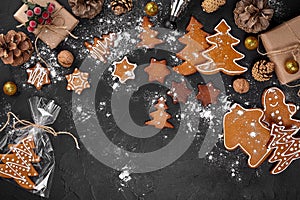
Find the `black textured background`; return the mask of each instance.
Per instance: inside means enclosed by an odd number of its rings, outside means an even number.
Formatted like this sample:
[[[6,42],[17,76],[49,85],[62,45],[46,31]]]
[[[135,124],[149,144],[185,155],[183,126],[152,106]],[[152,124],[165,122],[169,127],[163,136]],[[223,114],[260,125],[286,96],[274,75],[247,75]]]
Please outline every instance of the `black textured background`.
[[[201,139],[195,139],[194,143],[182,157],[171,165],[161,170],[150,173],[131,175],[132,181],[125,187],[121,187],[121,180],[117,177],[120,173],[105,166],[91,156],[84,147],[79,151],[75,149],[73,142],[69,137],[62,136],[57,138],[51,137],[55,151],[56,159],[56,166],[49,200],[121,200],[125,199],[130,200],[140,199],[151,200],[174,200],[227,199],[238,200],[245,199],[249,200],[256,199],[260,200],[265,199],[300,199],[300,161],[296,161],[284,172],[275,176],[269,174],[270,165],[265,162],[259,169],[249,169],[246,163],[247,159],[240,150],[229,152],[225,150],[222,143],[217,144],[214,151],[217,155],[212,163],[207,159],[199,159],[197,155],[201,144]],[[66,81],[60,81],[51,86],[47,86],[40,92],[31,87],[20,87],[27,82],[24,68],[5,66],[0,62],[0,85],[9,80],[15,81],[20,88],[18,94],[13,97],[7,97],[0,91],[0,113],[1,121],[5,121],[5,113],[10,110],[17,114],[24,119],[31,119],[27,99],[35,94],[56,100],[62,107],[61,114],[53,127],[57,130],[69,130],[76,135],[76,133],[70,112],[71,108],[71,93],[65,89]],[[225,18],[232,27],[232,34],[243,41],[247,34],[240,30],[234,25],[232,12],[235,6],[236,0],[228,0],[227,4],[214,14],[206,14],[201,10],[200,1],[192,0],[187,10],[180,18],[178,28],[183,31],[188,23],[191,14],[203,23],[205,32],[213,33],[213,28],[221,18]],[[251,80],[251,92],[246,95],[236,95],[230,86],[234,77],[223,76],[228,95],[235,101],[247,107],[260,107],[260,96],[264,88],[279,84],[275,77],[266,83],[258,83],[253,81],[249,71],[242,76]],[[300,14],[300,5],[298,1],[292,0],[272,0],[271,2],[276,12],[272,22],[273,27]],[[14,12],[23,4],[20,0],[1,0],[0,11],[0,33],[6,33],[9,29],[14,29],[17,24],[13,17]],[[0,200],[31,200],[42,199],[8,182],[0,179]],[[239,63],[250,68],[254,62],[260,58],[255,52],[249,52],[241,45],[237,48],[247,56]],[[280,87],[285,91],[288,100],[300,105],[299,99],[296,94],[298,89]],[[166,19],[169,8],[170,0],[162,0],[162,11],[157,20],[162,23]],[[146,0],[135,2],[133,13],[141,13]],[[230,171],[232,164],[238,159],[239,163],[235,168],[241,180],[232,177]],[[82,25],[74,30],[75,34],[80,32],[80,28],[91,25],[91,21],[81,20]],[[105,15],[110,15],[114,18],[119,18],[110,14],[106,1],[105,10],[96,18],[98,19]],[[81,64],[82,59],[75,49],[71,50],[77,58],[73,66]],[[68,43],[63,43],[56,49],[69,49]],[[67,0],[59,0],[60,3],[70,10]],[[83,41],[79,40],[74,44],[81,45]],[[161,138],[157,137],[157,143],[161,143]],[[64,70],[65,74],[72,71]],[[195,76],[190,78],[194,80]]]

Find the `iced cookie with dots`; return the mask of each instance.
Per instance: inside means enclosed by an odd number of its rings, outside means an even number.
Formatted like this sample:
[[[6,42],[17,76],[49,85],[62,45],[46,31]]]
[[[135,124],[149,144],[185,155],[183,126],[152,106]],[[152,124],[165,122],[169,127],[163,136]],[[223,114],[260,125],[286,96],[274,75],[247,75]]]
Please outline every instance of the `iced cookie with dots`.
[[[1,163],[0,166],[0,177],[6,178],[10,178],[14,179],[17,184],[26,189],[31,190],[35,188],[35,183],[28,177],[38,176],[38,173],[33,166],[32,163],[36,163],[40,162],[40,157],[34,152],[35,144],[32,136],[28,136],[22,140],[17,144],[13,144],[7,145],[10,151],[6,154],[0,154]]]
[[[263,116],[263,111],[260,109],[246,109],[238,104],[234,104],[231,108],[231,111],[225,114],[223,123],[224,137],[224,146],[229,150],[233,150],[239,147],[249,156],[248,165],[253,168],[257,167],[266,160],[271,151],[268,147],[268,143],[270,139],[270,130],[261,123],[261,120]]]
[[[298,129],[285,129],[285,127],[274,124],[272,127],[271,134],[272,138],[270,144],[269,143],[269,148],[274,151],[272,155],[269,160],[270,163],[276,163],[275,167],[271,170],[272,175],[273,174],[277,174],[283,172],[292,162],[293,161],[300,158],[300,138],[295,138],[294,135],[300,130]]]
[[[297,109],[295,105],[290,103],[288,104],[286,103],[286,99],[284,94],[279,88],[273,87],[266,90],[265,91],[262,96],[262,102],[264,109],[264,116],[262,120],[271,129],[271,124],[276,124],[280,126],[284,126],[286,130],[287,129],[296,128],[300,128],[300,120],[294,119],[292,119],[292,116],[296,113]]]

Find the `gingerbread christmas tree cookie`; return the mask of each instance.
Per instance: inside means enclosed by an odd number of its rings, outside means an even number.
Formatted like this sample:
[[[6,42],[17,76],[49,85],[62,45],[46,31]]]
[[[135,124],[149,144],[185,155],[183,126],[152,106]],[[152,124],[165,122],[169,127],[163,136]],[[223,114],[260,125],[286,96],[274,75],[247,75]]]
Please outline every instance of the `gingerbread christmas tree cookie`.
[[[114,46],[114,41],[116,37],[116,34],[114,33],[109,33],[111,34],[104,35],[103,34],[101,38],[95,37],[93,43],[93,44],[88,42],[84,42],[85,47],[88,49],[92,56],[93,57],[96,59],[98,59],[103,62],[106,63],[106,58],[110,53],[110,47]]]
[[[208,43],[212,45],[210,48],[203,52],[203,56],[209,60],[207,63],[201,64],[197,66],[197,70],[201,73],[206,74],[215,74],[219,72],[222,72],[228,75],[238,75],[243,73],[248,70],[235,62],[244,58],[243,54],[234,49],[234,45],[235,46],[239,44],[240,40],[234,37],[230,33],[231,27],[225,22],[224,18],[215,28],[216,34],[207,37],[206,39]]]
[[[114,67],[114,71],[113,71],[112,75],[118,78],[121,83],[125,83],[126,81],[130,79],[134,79],[135,77],[134,70],[136,69],[137,65],[129,62],[127,56],[125,56],[121,61],[113,63]]]
[[[88,81],[89,74],[87,73],[82,72],[77,68],[75,68],[74,72],[71,74],[65,76],[68,82],[67,89],[68,90],[74,90],[75,92],[76,93],[80,95],[84,89],[90,88],[90,85]]]
[[[193,74],[197,72],[197,70],[195,66],[204,63],[208,61],[202,54],[202,52],[208,48],[210,46],[206,40],[206,38],[209,34],[202,30],[203,26],[200,22],[198,22],[196,18],[192,16],[190,20],[189,24],[186,29],[187,32],[183,37],[179,38],[179,41],[184,44],[186,44],[185,48],[175,55],[182,60],[186,60],[182,64],[173,68],[174,71],[183,75],[189,75]]]
[[[165,99],[162,97],[158,99],[158,103],[155,105],[156,111],[150,113],[152,120],[145,122],[146,125],[150,125],[154,126],[159,129],[168,128],[174,128],[174,126],[170,123],[167,120],[171,118],[171,117],[172,116],[165,111],[169,108],[168,107],[165,102]]]
[[[300,130],[298,129],[285,129],[285,127],[274,124],[272,127],[271,136],[272,134],[272,139],[269,145],[270,149],[274,150],[273,154],[269,160],[269,162],[273,163],[277,162],[276,166],[272,169],[271,173],[276,174],[280,173],[286,169],[292,162],[293,161],[300,158],[300,138],[297,138],[293,136]]]
[[[144,16],[143,19],[142,27],[142,31],[138,37],[142,40],[137,44],[137,47],[140,47],[153,48],[157,45],[163,43],[163,41],[157,38],[158,32],[154,30],[151,29],[152,26],[153,28],[153,24],[150,22],[148,17]]]
[[[49,69],[45,68],[38,62],[35,66],[26,70],[26,71],[28,75],[28,79],[27,83],[31,84],[35,86],[37,90],[41,90],[43,85],[50,84],[51,82],[49,76],[50,72]]]
[[[35,188],[35,184],[29,177],[39,176],[37,170],[33,167],[32,163],[36,163],[40,162],[40,158],[36,154],[34,151],[35,147],[35,144],[32,136],[28,136],[22,140],[17,144],[10,144],[8,147],[10,151],[6,154],[0,154],[1,163],[0,166],[0,177],[6,178],[10,178],[14,179],[17,184],[26,189],[31,190]]]
[[[152,58],[151,61],[150,65],[145,68],[144,70],[149,76],[149,82],[159,81],[162,85],[165,81],[166,76],[167,76],[171,73],[167,66],[166,67],[167,61],[165,60],[159,60],[161,61],[154,59],[156,58]]]

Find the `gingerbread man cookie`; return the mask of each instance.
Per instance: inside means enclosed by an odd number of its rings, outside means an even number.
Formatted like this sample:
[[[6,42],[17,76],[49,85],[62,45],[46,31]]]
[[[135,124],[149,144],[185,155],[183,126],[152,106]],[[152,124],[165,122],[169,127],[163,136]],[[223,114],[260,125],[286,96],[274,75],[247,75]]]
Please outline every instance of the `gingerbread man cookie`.
[[[241,106],[235,103],[232,107],[230,112],[225,115],[223,123],[224,135],[224,143],[225,147],[229,150],[233,150],[239,147],[249,156],[248,165],[253,168],[257,167],[267,158],[271,151],[268,147],[268,143],[270,139],[270,130],[264,126],[261,122],[263,115],[263,111],[260,109],[246,109]]]
[[[296,128],[300,128],[300,120],[292,119],[292,116],[296,113],[297,109],[295,105],[290,103],[291,104],[287,104],[286,101],[284,93],[278,88],[274,87],[268,89],[263,93],[262,98],[262,103],[264,107],[264,116],[262,120],[265,124],[266,123],[270,129],[272,124],[276,124],[280,126],[284,126],[286,130],[287,129]]]

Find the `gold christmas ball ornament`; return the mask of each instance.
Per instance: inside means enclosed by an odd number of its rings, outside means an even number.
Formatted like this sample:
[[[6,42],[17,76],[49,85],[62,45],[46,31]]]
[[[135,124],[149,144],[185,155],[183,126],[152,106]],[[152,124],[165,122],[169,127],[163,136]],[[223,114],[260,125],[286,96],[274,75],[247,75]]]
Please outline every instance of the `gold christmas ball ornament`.
[[[146,4],[145,9],[144,8],[146,14],[150,16],[154,16],[157,15],[157,14],[159,10],[157,3],[156,3],[152,1],[150,2],[149,2]]]
[[[246,38],[244,42],[244,44],[246,48],[246,49],[250,50],[254,50],[258,48],[259,43],[257,38],[253,36],[250,36]]]
[[[15,95],[17,91],[17,87],[15,83],[10,81],[9,81],[5,83],[3,87],[3,91],[6,95],[11,96]]]
[[[293,60],[287,60],[285,63],[285,69],[288,73],[293,74],[297,73],[299,70],[299,65],[297,61]]]

